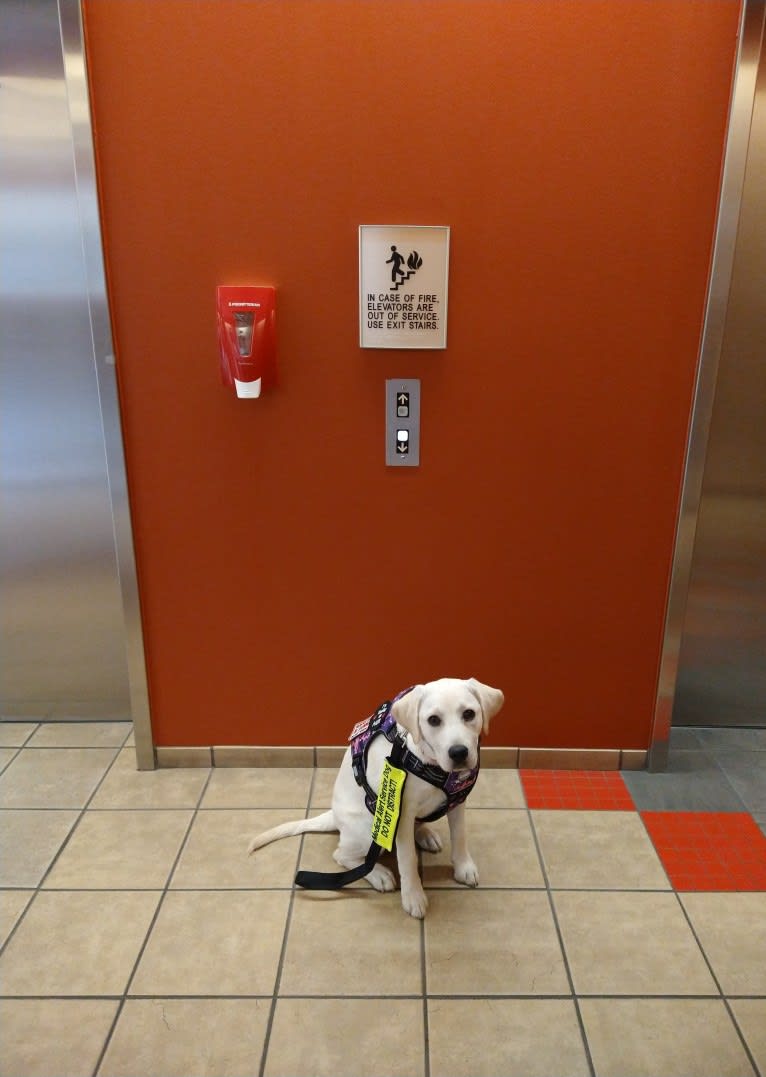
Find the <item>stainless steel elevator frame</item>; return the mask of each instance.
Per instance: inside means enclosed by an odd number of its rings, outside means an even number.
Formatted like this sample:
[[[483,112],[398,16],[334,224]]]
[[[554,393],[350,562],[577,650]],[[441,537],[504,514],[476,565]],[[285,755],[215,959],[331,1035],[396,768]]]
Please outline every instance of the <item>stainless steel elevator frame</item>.
[[[740,25],[739,47],[732,97],[712,261],[689,432],[675,540],[648,762],[649,770],[664,770],[667,765],[671,720],[677,681],[681,639],[690,581],[693,551],[699,516],[705,462],[732,275],[756,88],[757,73],[764,32],[765,0],[745,0]]]
[[[85,57],[80,0],[58,0],[58,5],[67,92],[74,149],[74,163],[92,333],[93,352],[103,424],[117,563],[124,614],[131,713],[134,725],[137,764],[139,769],[153,769],[156,765],[149,706],[144,644],[126,473],[113,344],[107,294],[99,213],[92,126]]]

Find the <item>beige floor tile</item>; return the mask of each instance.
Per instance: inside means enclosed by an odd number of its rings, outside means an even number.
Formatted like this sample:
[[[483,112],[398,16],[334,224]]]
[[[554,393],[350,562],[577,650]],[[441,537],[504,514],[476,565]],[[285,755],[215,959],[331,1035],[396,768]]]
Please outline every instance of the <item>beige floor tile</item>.
[[[0,777],[0,808],[82,808],[116,756],[116,749],[30,749],[24,748]]]
[[[285,821],[287,815],[284,809],[277,811],[223,809],[198,813],[171,882],[171,888],[197,889],[291,887],[295,876],[300,841],[298,837],[277,841],[248,856],[249,841],[257,834]]]
[[[471,808],[489,808],[524,809],[526,804],[518,771],[514,769],[498,768],[483,768],[480,772],[475,786],[471,793],[468,803]]]
[[[25,743],[38,727],[38,723],[14,722],[0,721],[0,746],[5,747],[20,747]]]
[[[268,809],[293,807],[306,811],[313,772],[310,767],[300,768],[215,768],[201,805],[202,809],[217,808],[255,808]]]
[[[424,1072],[423,1005],[420,1000],[406,999],[386,1000],[383,1005],[377,1000],[351,999],[280,999],[277,1003],[265,1071],[266,1077],[396,1077],[420,1077]]]
[[[135,749],[126,746],[120,753],[109,773],[96,794],[90,807],[100,809],[123,808],[195,808],[210,773],[207,768],[173,769],[158,769],[150,771],[137,771],[136,766]]]
[[[331,808],[333,790],[339,768],[316,768],[314,772],[314,781],[310,804],[313,811],[323,811]]]
[[[494,809],[468,809],[466,816],[469,849],[478,868],[481,887],[544,887],[544,881],[528,817],[526,811]],[[454,880],[450,857],[449,823],[446,818],[429,825],[442,837],[443,847],[441,852],[434,854],[423,851],[422,856],[422,870],[424,887],[463,887]]]
[[[737,1077],[753,1077],[753,1072],[735,1029],[722,1001],[715,1000],[633,999],[584,999],[579,1002],[597,1077]]]
[[[548,1077],[587,1077],[589,1069],[573,1001],[554,999],[528,999],[432,1000],[428,1004],[429,1040],[431,1072],[435,1077]]]
[[[18,749],[10,747],[8,748],[4,747],[0,747],[0,772],[5,770],[17,754]]]
[[[0,947],[4,944],[34,893],[34,890],[0,890]]]
[[[634,812],[592,811],[534,811],[532,815],[551,888],[630,889],[671,889],[666,874],[638,814]]]
[[[162,889],[166,884],[192,816],[191,811],[104,811],[88,810],[44,883],[46,889],[88,888],[113,890],[120,889]]]
[[[730,1004],[737,1022],[758,1067],[762,1073],[766,1073],[766,998],[759,999],[739,999],[731,1000]]]
[[[558,891],[553,896],[576,991],[581,994],[629,995],[717,994],[716,988],[675,895],[659,893],[591,892]]]
[[[41,880],[79,816],[78,811],[38,810],[37,809],[0,811],[0,886],[37,886]]]
[[[546,893],[535,891],[487,891],[462,889],[458,891],[430,891],[429,896],[430,906],[425,923],[427,984],[429,993],[481,995],[506,994],[569,994],[569,984]]]
[[[295,895],[280,988],[281,995],[383,995],[420,993],[421,989],[420,940],[420,923],[403,912],[399,892],[379,893],[366,886],[365,890],[346,890],[341,892],[301,891]]]
[[[120,993],[124,990],[159,900],[159,894],[152,892],[57,892],[39,892],[0,959],[0,989],[4,995],[108,995]]]
[[[166,896],[131,987],[132,995],[260,995],[273,993],[289,900],[289,893],[276,891],[245,892],[217,891],[189,892],[171,891]]]
[[[766,995],[766,892],[740,893],[684,893],[681,898],[689,915],[695,931],[725,994]]]
[[[107,722],[85,721],[83,722],[64,722],[42,723],[29,741],[27,746],[37,748],[78,747],[96,747],[105,748],[122,746],[131,730],[131,722]]]
[[[100,1077],[134,1077],[151,1074],[160,1077],[249,1077],[258,1074],[271,1000],[245,999],[171,999],[157,998],[148,1000],[129,999],[125,1005],[98,1073]]]
[[[0,1000],[0,1026],[3,1032],[0,1042],[0,1077],[90,1077],[97,1062],[117,1009],[118,1001],[61,999]]]

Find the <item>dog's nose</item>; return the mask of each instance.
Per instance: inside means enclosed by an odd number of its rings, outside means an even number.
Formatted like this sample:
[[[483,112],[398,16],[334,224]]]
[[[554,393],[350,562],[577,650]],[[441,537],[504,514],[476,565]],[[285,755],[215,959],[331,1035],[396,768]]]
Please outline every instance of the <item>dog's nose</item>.
[[[465,762],[468,756],[468,749],[466,746],[458,745],[452,745],[448,751],[448,755],[453,762],[460,764]]]

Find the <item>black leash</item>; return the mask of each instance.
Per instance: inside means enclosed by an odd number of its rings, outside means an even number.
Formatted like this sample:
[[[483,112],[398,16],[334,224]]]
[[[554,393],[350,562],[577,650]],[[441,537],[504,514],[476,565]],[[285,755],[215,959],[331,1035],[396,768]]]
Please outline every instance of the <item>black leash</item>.
[[[392,851],[398,824],[401,805],[401,797],[407,773],[399,767],[405,755],[406,745],[404,738],[397,734],[393,742],[391,752],[386,761],[377,796],[372,829],[373,840],[363,863],[354,868],[339,872],[298,871],[295,878],[295,885],[308,889],[319,890],[337,890],[369,874],[377,862],[383,850]]]
[[[373,841],[363,863],[355,868],[340,872],[299,871],[295,878],[295,885],[312,890],[337,890],[367,875],[375,865],[382,851],[382,847]]]

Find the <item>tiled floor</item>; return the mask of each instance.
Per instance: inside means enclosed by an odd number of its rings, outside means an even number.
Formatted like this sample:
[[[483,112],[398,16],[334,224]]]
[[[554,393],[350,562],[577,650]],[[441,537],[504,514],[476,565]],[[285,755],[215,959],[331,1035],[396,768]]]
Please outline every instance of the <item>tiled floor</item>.
[[[467,890],[452,881],[447,852],[421,855],[431,909],[423,923],[404,915],[398,894],[378,894],[360,881],[341,894],[291,890],[296,867],[332,870],[333,834],[287,839],[246,857],[247,842],[259,830],[328,806],[334,772],[321,770],[170,770],[136,773],[125,724],[3,723],[0,732],[0,1073],[6,1077],[258,1077],[366,1077],[481,1077],[597,1075],[604,1077],[741,1077],[766,1073],[766,755],[766,731],[676,731],[669,772],[661,775],[483,771],[468,808],[471,846],[482,876],[479,890]]]

